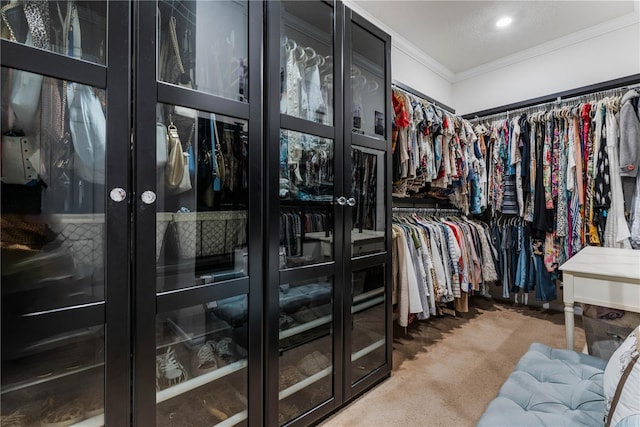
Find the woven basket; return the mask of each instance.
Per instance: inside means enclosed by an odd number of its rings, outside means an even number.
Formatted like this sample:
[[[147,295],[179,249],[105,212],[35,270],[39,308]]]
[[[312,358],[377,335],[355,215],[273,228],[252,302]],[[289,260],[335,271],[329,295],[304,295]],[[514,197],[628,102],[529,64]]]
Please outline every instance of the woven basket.
[[[246,211],[220,211],[216,212],[178,213],[172,215],[177,227],[179,246],[179,258],[186,259],[233,253],[235,249],[246,245],[247,235],[246,236],[247,216]]]
[[[173,218],[173,213],[161,212],[156,213],[156,261],[160,260],[159,259],[165,234],[169,224]]]
[[[69,249],[74,259],[76,265],[82,264],[94,266],[98,268],[103,267],[104,263],[104,214],[60,214],[51,216],[50,228],[57,234],[56,240],[60,242],[65,247]]]

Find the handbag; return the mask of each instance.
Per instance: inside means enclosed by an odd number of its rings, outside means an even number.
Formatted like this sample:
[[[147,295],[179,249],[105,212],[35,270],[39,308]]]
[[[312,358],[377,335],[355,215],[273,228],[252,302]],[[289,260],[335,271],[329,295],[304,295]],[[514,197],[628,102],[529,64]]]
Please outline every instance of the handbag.
[[[2,138],[1,161],[2,159],[2,182],[10,184],[20,184],[22,185],[31,184],[38,180],[40,169],[40,148],[39,143],[34,143],[34,137],[18,136],[8,134],[4,134]]]
[[[183,150],[178,131],[175,125],[170,124],[168,128],[168,134],[170,150],[168,160],[165,169],[167,186],[172,194],[179,194],[191,190],[192,186],[189,170],[189,160],[190,156],[188,152],[183,152]],[[191,145],[191,139],[194,131],[195,123],[192,127],[188,142],[188,145]]]
[[[190,156],[188,152],[182,152],[184,165],[182,178],[179,183],[177,187],[172,190],[172,194],[177,195],[188,191],[192,189],[191,180],[189,170],[189,160]]]
[[[165,178],[167,187],[172,190],[178,187],[184,175],[184,159],[181,141],[176,126],[171,123],[167,128],[168,156],[165,168]]]
[[[224,158],[221,150],[220,141],[217,130],[215,114],[210,114],[210,122],[212,139],[213,161],[213,191],[220,191],[226,177],[226,167]]]
[[[163,168],[166,166],[168,157],[168,150],[169,144],[167,130],[166,126],[162,123],[158,122],[156,124],[156,162],[157,168]]]
[[[185,72],[184,66],[181,57],[180,50],[177,39],[176,20],[175,16],[171,16],[169,22],[169,28],[171,43],[173,50],[180,74],[179,75],[177,84],[182,87],[192,89],[192,80],[189,74]],[[182,116],[191,118],[195,120],[197,117],[197,110],[177,105],[174,105],[174,113]]]

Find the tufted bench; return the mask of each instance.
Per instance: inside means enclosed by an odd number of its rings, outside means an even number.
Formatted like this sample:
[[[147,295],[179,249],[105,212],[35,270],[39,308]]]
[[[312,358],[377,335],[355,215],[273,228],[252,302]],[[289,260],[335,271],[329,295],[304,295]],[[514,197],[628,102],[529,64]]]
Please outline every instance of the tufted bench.
[[[608,362],[595,357],[569,350],[554,349],[542,344],[534,343],[522,357],[478,422],[478,427],[490,427],[593,426],[603,427],[608,400],[612,400],[617,388],[621,389],[621,396],[612,415],[612,426],[640,426],[640,365],[636,360],[629,368],[630,374],[624,383],[620,378],[637,350],[636,334],[640,337],[640,327],[630,334]]]

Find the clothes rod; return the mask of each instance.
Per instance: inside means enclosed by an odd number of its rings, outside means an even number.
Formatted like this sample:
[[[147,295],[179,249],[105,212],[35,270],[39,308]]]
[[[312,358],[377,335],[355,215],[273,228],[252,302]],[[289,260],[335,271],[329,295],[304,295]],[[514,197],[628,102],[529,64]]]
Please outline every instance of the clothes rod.
[[[489,109],[463,115],[462,117],[466,119],[471,120],[477,117],[482,118],[489,116],[535,106],[541,104],[563,101],[563,98],[580,97],[578,96],[593,94],[611,89],[622,88],[626,86],[634,85],[640,83],[640,73],[595,84],[581,87],[544,96],[501,106],[495,108]]]
[[[402,90],[425,100],[432,103],[437,106],[455,115],[455,109],[444,104],[404,84],[394,80],[392,81],[392,85]]]
[[[433,213],[440,214],[440,213],[461,215],[461,211],[457,209],[445,208],[415,208],[397,207],[393,207],[391,212],[398,213]]]
[[[629,90],[639,88],[640,84],[636,85],[631,85],[604,90],[583,95],[574,96],[569,98],[558,98],[557,100],[536,105],[503,112],[480,117],[475,117],[470,121],[480,120],[485,121],[497,118],[504,119],[506,114],[507,118],[515,117],[525,113],[529,114],[537,112],[548,107],[552,107],[551,111],[568,107],[576,107],[576,101],[581,101],[581,103],[590,102],[594,102],[598,99],[603,99],[612,96],[617,96],[621,97]]]

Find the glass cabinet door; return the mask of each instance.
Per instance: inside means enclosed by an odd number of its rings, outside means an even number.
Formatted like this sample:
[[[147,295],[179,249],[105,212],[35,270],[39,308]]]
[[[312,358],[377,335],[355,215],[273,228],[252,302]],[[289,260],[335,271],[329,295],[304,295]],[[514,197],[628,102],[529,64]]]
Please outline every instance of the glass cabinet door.
[[[359,25],[352,23],[351,32],[352,63],[349,70],[349,75],[351,90],[351,124],[353,132],[381,139],[386,139],[385,90],[385,42]]]
[[[376,266],[370,268],[354,271],[352,275],[353,290],[352,297],[351,347],[350,351],[351,367],[351,384],[354,384],[384,364],[386,360],[385,300],[385,266]]]
[[[386,250],[386,220],[385,189],[387,185],[384,180],[385,172],[385,152],[370,149],[366,147],[354,147],[351,152],[351,159],[352,197],[349,201],[352,205],[352,228],[350,237],[351,241],[351,256],[355,257],[383,252]]]
[[[159,104],[157,109],[156,142],[158,148],[156,175],[157,190],[156,207],[156,230],[155,251],[157,267],[157,292],[160,292],[248,276],[247,234],[249,197],[248,186],[248,156],[249,146],[247,121],[226,116],[189,109],[190,117],[182,115],[183,110],[169,104]]]
[[[85,85],[31,74],[28,79],[37,80],[41,91],[51,97],[53,109],[41,102],[31,118],[15,110],[23,125],[2,122],[2,129],[11,129],[2,135],[2,178],[0,218],[2,273],[2,382],[0,400],[3,418],[12,417],[31,424],[53,425],[57,422],[76,422],[102,415],[104,411],[104,379],[105,359],[104,324],[87,325],[83,327],[57,331],[55,335],[21,330],[24,318],[58,310],[69,310],[82,305],[99,303],[105,300],[104,169],[105,120],[99,96],[104,97],[104,91]],[[85,110],[82,106],[94,105],[91,114],[102,122],[101,126],[93,126],[87,121],[76,121]],[[2,105],[11,108],[11,97],[27,96],[25,90],[12,92],[2,86]],[[2,80],[26,78],[23,71],[2,67]],[[91,145],[102,143],[92,154],[85,156]],[[98,139],[90,140],[86,132],[90,132]],[[65,93],[69,106],[62,105]]]
[[[320,277],[280,285],[279,294],[279,362],[278,397],[279,401],[278,424],[284,424],[301,415],[333,397],[333,344],[332,340],[333,318],[333,306],[332,302],[333,288],[332,277]]]
[[[27,2],[10,0],[1,2],[2,6],[0,29],[2,38],[10,41],[102,65],[106,65],[107,1],[65,1]]]
[[[248,1],[176,1],[160,0],[158,4],[158,77],[160,81],[230,99],[246,102],[248,98]]]
[[[0,3],[2,48],[0,100],[1,112],[0,234],[1,344],[0,424],[15,426],[58,426],[115,424],[129,417],[128,370],[129,330],[115,331],[127,320],[128,274],[126,267],[107,276],[106,271],[129,261],[128,238],[128,214],[126,206],[114,200],[127,193],[128,169],[108,162],[109,158],[123,149],[128,153],[128,128],[123,135],[110,123],[129,119],[112,100],[121,99],[126,107],[130,94],[113,82],[130,78],[127,65],[108,68],[109,45],[128,45],[127,35],[113,21],[107,34],[108,13],[120,12],[126,22],[129,18],[127,8],[102,1],[2,2]],[[108,202],[106,185],[116,183],[122,186]],[[113,357],[113,349],[123,344],[120,356]],[[107,377],[108,366],[119,367]],[[123,323],[110,323],[113,318],[123,319]]]
[[[345,159],[345,168],[350,174],[351,182],[346,201],[351,208],[345,222],[346,249],[350,255],[345,270],[345,286],[350,290],[347,300],[350,306],[349,317],[345,323],[345,399],[349,399],[365,390],[390,372],[391,348],[391,314],[389,296],[391,277],[390,205],[391,165],[389,161],[391,153],[390,134],[390,37],[353,12],[347,11],[346,39],[348,43],[345,65],[345,74],[350,76],[345,82],[345,143],[349,148],[350,156]]]
[[[342,95],[336,96],[342,86],[341,80],[334,85],[335,70],[342,67],[341,53],[335,43],[336,35],[342,32],[337,21],[342,5],[323,1],[277,1],[267,3],[269,42],[269,63],[268,74],[278,79],[269,78],[267,97],[267,147],[269,151],[268,186],[268,250],[267,342],[267,424],[312,423],[333,407],[339,382],[335,382],[336,322],[336,289],[342,253],[341,209],[337,207],[342,199],[342,158],[342,131],[336,127],[342,123]]]
[[[332,261],[333,257],[334,235],[333,203],[334,195],[334,140],[294,131],[280,130],[280,172],[279,177],[280,219],[280,251],[282,258],[281,268],[291,268],[304,265]]]
[[[280,113],[331,126],[334,121],[333,81],[334,71],[333,48],[333,9],[330,5],[320,1],[285,1],[281,3],[282,23],[280,38]]]
[[[135,2],[140,19],[138,49],[141,54],[137,79],[139,98],[147,100],[136,105],[137,188],[141,196],[136,202],[135,213],[139,226],[136,233],[138,260],[136,267],[137,351],[134,355],[134,420],[139,425],[178,426],[223,426],[261,424],[261,404],[249,402],[249,396],[258,390],[261,368],[256,350],[252,360],[250,349],[261,335],[260,315],[261,267],[258,255],[262,249],[261,196],[251,193],[261,181],[261,109],[259,67],[249,68],[249,58],[260,52],[262,32],[262,3],[246,1],[161,1]]]
[[[232,425],[247,425],[248,403],[247,378],[248,338],[247,299],[244,295],[183,308],[158,314],[156,322],[156,401],[157,405],[156,426],[187,425],[191,426]]]

